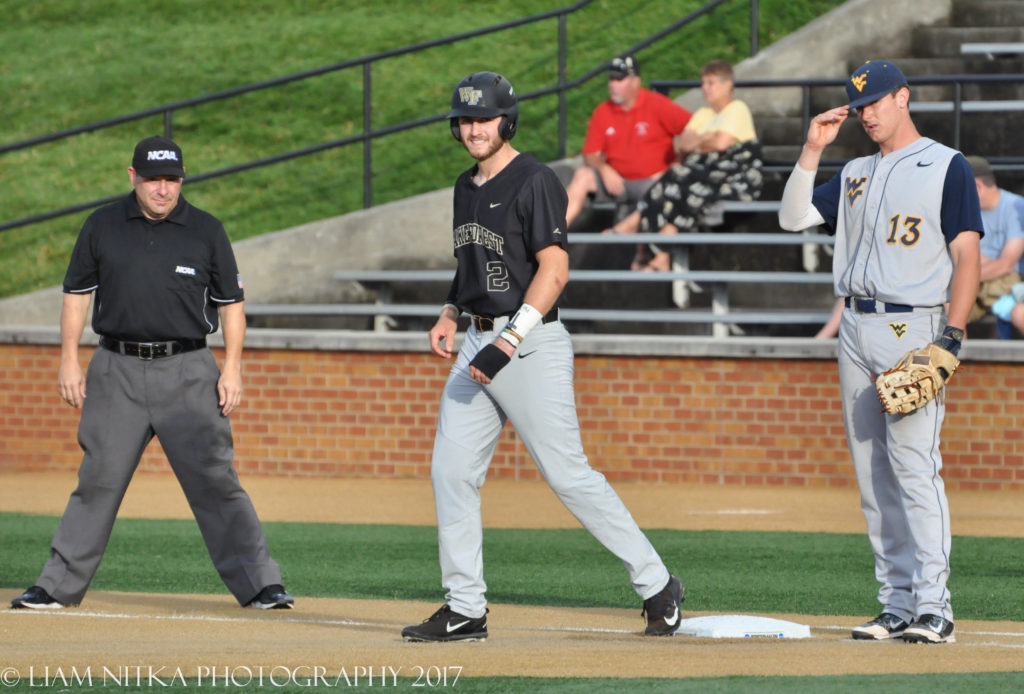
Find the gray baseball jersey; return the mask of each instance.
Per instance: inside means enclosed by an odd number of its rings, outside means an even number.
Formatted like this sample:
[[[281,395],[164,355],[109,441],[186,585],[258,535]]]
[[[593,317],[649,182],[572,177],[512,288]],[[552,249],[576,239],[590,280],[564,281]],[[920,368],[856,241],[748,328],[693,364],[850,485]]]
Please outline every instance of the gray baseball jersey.
[[[876,562],[876,576],[880,584],[878,599],[885,610],[909,622],[928,613],[953,620],[948,588],[950,537],[949,512],[942,479],[939,434],[945,411],[941,398],[910,414],[890,416],[881,411],[873,383],[877,374],[893,366],[905,352],[936,340],[946,322],[943,305],[948,299],[954,268],[947,245],[963,231],[981,231],[980,207],[971,169],[961,154],[928,138],[922,138],[883,157],[880,153],[848,162],[837,176],[814,190],[812,200],[821,220],[837,235],[833,268],[837,296],[848,297],[839,332],[839,373],[848,442],[861,493],[861,501]]]
[[[981,230],[980,211],[972,172],[964,157],[954,150],[927,138],[921,139],[885,157],[878,154],[849,161],[840,173],[814,192],[813,203],[837,238],[833,266],[836,296],[870,297],[885,302],[921,307],[939,306],[948,300],[953,267],[947,248],[948,243],[965,229]]]

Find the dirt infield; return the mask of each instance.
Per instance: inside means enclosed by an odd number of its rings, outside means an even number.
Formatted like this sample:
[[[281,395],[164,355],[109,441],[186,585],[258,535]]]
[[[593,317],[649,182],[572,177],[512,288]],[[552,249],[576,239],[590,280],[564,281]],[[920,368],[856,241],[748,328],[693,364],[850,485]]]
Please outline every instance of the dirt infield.
[[[555,677],[692,677],[697,676],[955,672],[1019,670],[1024,642],[1024,623],[958,621],[956,645],[937,647],[851,641],[848,628],[868,614],[843,618],[807,615],[769,615],[812,626],[812,638],[803,640],[725,640],[678,636],[668,639],[643,638],[639,609],[556,608],[491,605],[488,642],[437,645],[403,643],[399,628],[429,614],[438,604],[297,597],[297,610],[265,612],[239,609],[226,595],[178,596],[93,591],[79,608],[48,613],[0,610],[0,666],[23,678],[58,668],[135,677],[160,668],[165,681],[178,672],[187,677],[260,676],[314,675],[318,666],[330,682],[343,671],[348,678],[417,677],[515,675]],[[616,487],[643,527],[690,529],[740,529],[863,532],[856,490],[760,489],[620,484]],[[429,482],[410,480],[314,480],[249,477],[243,480],[264,521],[374,522],[433,525],[434,519]],[[491,481],[484,488],[487,527],[578,527],[543,483]],[[1012,494],[961,493],[951,496],[955,534],[1024,537],[1024,519]],[[0,475],[0,509],[58,515],[75,483],[73,475],[10,473]],[[122,507],[123,517],[174,518],[190,516],[172,475],[137,475]],[[705,615],[686,611],[684,618]]]

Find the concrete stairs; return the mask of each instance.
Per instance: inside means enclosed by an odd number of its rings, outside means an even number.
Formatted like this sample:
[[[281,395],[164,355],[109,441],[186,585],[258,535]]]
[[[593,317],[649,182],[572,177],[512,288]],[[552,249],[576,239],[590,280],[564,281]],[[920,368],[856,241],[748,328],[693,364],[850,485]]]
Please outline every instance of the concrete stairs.
[[[870,56],[894,59],[909,77],[932,75],[1024,73],[1024,55],[961,55],[962,43],[1024,43],[1024,0],[954,0],[947,22],[913,28],[908,50],[895,56],[884,52],[849,56],[847,75]],[[772,247],[694,246],[690,253],[690,268],[700,270],[755,270],[800,271],[808,261],[801,247]],[[991,157],[1024,156],[1024,143],[1015,113],[962,113],[959,148],[966,153]],[[735,307],[820,308],[826,311],[833,301],[831,288],[810,285],[730,286],[730,305]],[[805,134],[801,116],[754,112],[755,122],[769,163],[792,163],[797,159]],[[578,289],[570,298],[574,306],[666,308],[672,306],[670,287],[666,286],[606,287],[587,286],[585,291]],[[570,254],[574,268],[627,268],[634,247],[575,246]],[[840,161],[878,151],[854,121],[845,128],[826,155],[826,160]],[[962,94],[965,100],[1024,100],[1024,84],[964,84]],[[954,142],[951,113],[917,113],[914,118],[922,134],[953,146]],[[726,217],[727,228],[739,232],[779,232],[774,213]],[[811,113],[817,113],[847,100],[843,87],[820,87],[811,91]],[[804,336],[813,335],[817,326],[750,326],[746,334]],[[951,86],[913,86],[913,101],[949,101],[953,97]],[[576,235],[598,231],[611,223],[607,213],[580,218],[571,230]],[[763,200],[779,199],[788,172],[767,173]],[[1024,172],[998,171],[1000,186],[1024,193]],[[831,254],[820,248],[817,253],[817,271],[831,270]],[[707,294],[692,294],[690,308],[706,310],[711,300]],[[702,333],[707,331],[703,326],[666,326],[666,331]],[[825,167],[818,177],[823,181],[836,171]]]

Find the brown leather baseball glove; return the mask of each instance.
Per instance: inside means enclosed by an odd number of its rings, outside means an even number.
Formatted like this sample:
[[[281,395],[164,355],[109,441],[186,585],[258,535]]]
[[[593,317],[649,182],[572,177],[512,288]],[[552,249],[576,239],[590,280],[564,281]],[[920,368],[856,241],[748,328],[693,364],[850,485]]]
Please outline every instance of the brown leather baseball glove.
[[[942,390],[960,363],[955,355],[933,343],[924,347],[907,352],[896,365],[878,376],[876,380],[876,388],[879,399],[885,411],[890,415],[908,413],[920,408],[940,395]]]

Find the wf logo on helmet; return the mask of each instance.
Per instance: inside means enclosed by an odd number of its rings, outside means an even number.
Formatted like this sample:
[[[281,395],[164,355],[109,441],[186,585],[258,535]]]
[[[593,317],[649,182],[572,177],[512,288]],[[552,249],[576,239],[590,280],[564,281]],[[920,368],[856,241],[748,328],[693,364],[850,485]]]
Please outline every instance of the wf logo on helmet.
[[[851,78],[851,82],[858,92],[862,92],[866,83],[867,79],[867,72],[863,75],[857,75]]]
[[[459,87],[459,97],[462,102],[471,106],[476,106],[482,97],[482,91],[469,86]]]

